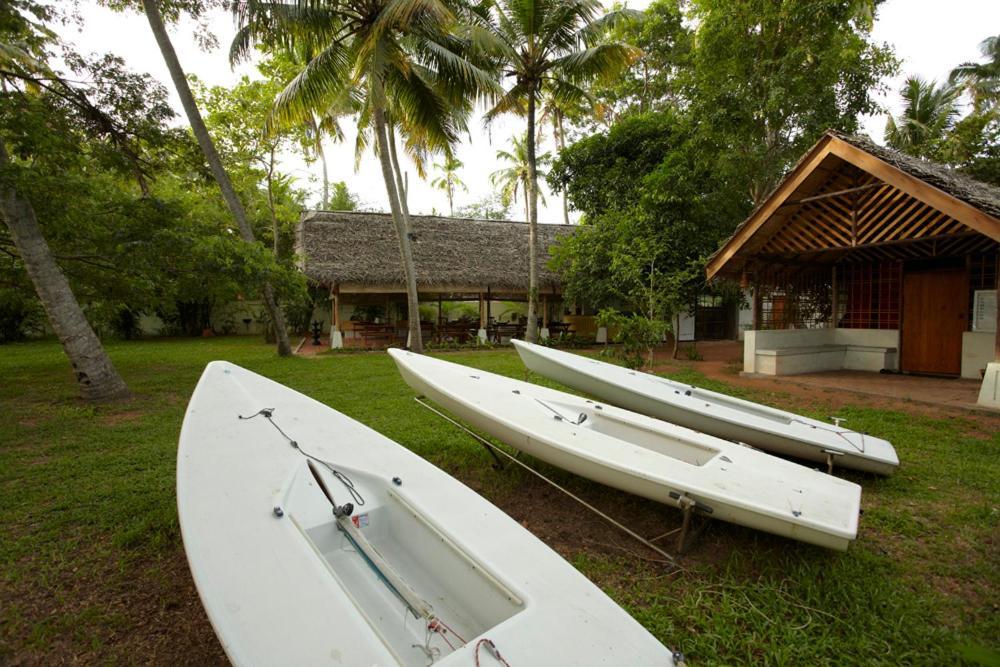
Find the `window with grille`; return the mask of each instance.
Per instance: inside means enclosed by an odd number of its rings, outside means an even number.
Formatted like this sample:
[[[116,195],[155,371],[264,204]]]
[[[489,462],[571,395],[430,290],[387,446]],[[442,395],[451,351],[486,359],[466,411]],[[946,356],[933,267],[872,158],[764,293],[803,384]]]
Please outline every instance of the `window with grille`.
[[[837,327],[844,328],[898,329],[900,325],[901,288],[902,264],[897,261],[885,261],[883,262],[867,262],[845,263],[837,266],[838,292],[838,300]]]

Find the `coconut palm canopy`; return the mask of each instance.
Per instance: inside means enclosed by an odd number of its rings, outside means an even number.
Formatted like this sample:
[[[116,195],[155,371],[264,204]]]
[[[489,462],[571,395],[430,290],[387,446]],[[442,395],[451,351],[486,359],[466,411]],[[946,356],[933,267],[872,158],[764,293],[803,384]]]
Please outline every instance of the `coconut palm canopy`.
[[[443,291],[485,291],[487,287],[497,291],[527,291],[527,258],[523,250],[527,243],[528,225],[520,222],[461,219],[432,216],[411,216],[415,237],[413,248],[418,285],[422,290]],[[301,267],[308,278],[324,285],[350,285],[402,289],[404,278],[398,255],[398,244],[389,214],[362,212],[305,212],[297,230],[297,250]],[[538,272],[541,291],[559,290],[559,277],[544,266],[551,247],[559,236],[573,232],[574,227],[560,224],[540,224],[538,230],[542,269]]]

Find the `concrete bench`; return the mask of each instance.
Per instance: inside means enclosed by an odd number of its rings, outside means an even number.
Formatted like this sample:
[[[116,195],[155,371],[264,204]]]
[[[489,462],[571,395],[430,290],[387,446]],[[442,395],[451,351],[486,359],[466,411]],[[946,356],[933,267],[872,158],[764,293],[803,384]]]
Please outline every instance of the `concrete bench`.
[[[896,359],[897,349],[893,347],[871,346],[851,344],[828,344],[808,346],[793,346],[771,349],[756,349],[756,373],[778,375],[787,375],[846,369],[850,370],[877,371],[896,368]]]

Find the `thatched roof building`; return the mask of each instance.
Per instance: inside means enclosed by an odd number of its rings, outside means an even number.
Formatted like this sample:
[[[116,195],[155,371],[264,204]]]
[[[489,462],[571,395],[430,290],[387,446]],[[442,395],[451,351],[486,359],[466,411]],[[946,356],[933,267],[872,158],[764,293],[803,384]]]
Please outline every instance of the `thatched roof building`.
[[[414,229],[413,249],[419,291],[430,293],[477,293],[489,290],[493,293],[525,293],[528,286],[528,224],[516,222],[448,218],[435,216],[411,216]],[[297,251],[302,271],[312,280],[343,292],[404,292],[404,280],[395,228],[389,214],[364,212],[305,212],[302,217],[297,232]],[[549,249],[558,237],[572,232],[574,228],[564,225],[539,224],[538,228],[540,261],[539,290],[552,293],[559,292],[559,277],[545,267]]]

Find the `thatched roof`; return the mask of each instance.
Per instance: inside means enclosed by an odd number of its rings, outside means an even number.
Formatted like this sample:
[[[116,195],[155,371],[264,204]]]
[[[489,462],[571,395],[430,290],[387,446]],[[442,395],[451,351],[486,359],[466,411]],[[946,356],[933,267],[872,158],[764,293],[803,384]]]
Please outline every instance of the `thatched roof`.
[[[527,223],[453,218],[434,216],[411,216],[415,236],[413,246],[418,286],[463,289],[528,290],[528,227]],[[347,284],[367,286],[404,286],[404,280],[396,232],[389,214],[364,212],[304,212],[297,229],[296,244],[301,268],[307,277],[322,284]],[[559,277],[545,267],[551,246],[558,237],[573,232],[573,226],[538,224],[540,262],[539,287],[544,290],[559,289]]]

